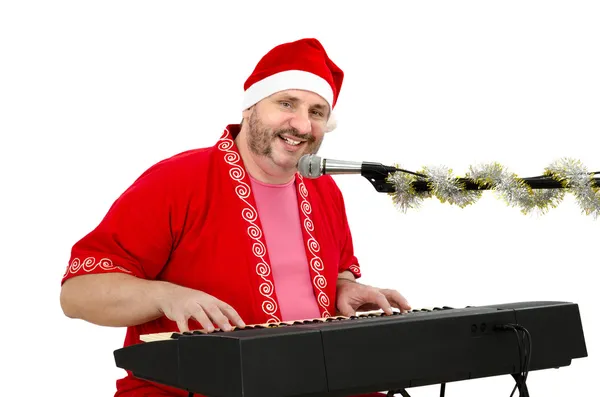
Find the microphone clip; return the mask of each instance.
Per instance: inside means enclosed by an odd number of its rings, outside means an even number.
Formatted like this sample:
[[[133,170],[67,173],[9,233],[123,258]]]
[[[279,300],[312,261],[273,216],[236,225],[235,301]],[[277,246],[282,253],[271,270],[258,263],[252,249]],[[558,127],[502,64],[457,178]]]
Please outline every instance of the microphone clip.
[[[387,166],[378,163],[364,162],[363,164],[363,168],[360,175],[367,179],[373,186],[377,192],[386,193],[392,193],[396,191],[395,186],[391,183],[387,182],[387,179],[390,174],[398,171],[395,167]]]

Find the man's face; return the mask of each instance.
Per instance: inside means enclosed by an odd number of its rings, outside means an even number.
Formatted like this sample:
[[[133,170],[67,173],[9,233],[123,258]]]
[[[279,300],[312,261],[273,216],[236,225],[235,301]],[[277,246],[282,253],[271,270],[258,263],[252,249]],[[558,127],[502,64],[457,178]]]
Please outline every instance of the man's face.
[[[299,90],[289,90],[280,92],[262,100],[251,109],[248,118],[248,145],[251,153],[255,155],[259,164],[278,171],[295,172],[298,161],[303,155],[317,153],[322,143],[329,114],[329,107],[326,101],[315,93]]]

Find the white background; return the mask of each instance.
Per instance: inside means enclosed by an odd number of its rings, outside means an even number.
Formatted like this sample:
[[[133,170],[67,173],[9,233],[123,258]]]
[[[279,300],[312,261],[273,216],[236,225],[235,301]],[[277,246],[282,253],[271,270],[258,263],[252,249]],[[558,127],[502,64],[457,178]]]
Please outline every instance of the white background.
[[[600,116],[600,5],[594,1],[545,1],[312,2],[213,2],[101,1],[5,1],[0,8],[0,213],[2,272],[2,395],[111,396],[123,371],[115,367],[112,352],[122,345],[124,330],[91,325],[64,317],[59,304],[60,280],[68,262],[71,245],[96,226],[116,197],[149,165],[188,148],[214,145],[226,124],[239,122],[242,85],[260,57],[275,45],[305,37],[317,37],[346,75],[337,111],[339,128],[327,136],[320,155],[329,158],[399,164],[412,171],[426,165],[447,165],[459,176],[473,163],[497,161],[520,176],[538,176],[549,163],[563,156],[579,159],[593,171],[599,171]],[[364,283],[399,289],[414,307],[481,305],[526,300],[564,300],[579,303],[590,357],[576,361],[569,367],[529,374],[531,396],[598,396],[599,340],[597,268],[600,221],[582,214],[572,195],[545,216],[525,216],[488,191],[479,202],[463,210],[431,199],[421,209],[400,213],[385,194],[378,193],[360,176],[335,177],[344,194]],[[447,396],[509,396],[514,381],[509,376],[448,384]],[[437,386],[409,389],[413,396],[438,396]]]

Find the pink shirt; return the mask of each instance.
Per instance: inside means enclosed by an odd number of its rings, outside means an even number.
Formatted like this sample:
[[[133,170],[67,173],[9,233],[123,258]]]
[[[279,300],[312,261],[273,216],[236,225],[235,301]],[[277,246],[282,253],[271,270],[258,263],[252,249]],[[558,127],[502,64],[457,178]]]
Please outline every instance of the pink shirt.
[[[283,185],[274,185],[258,181],[251,177],[251,181],[255,199],[266,242],[275,284],[275,290],[283,321],[320,318],[320,311],[314,293],[309,271],[309,266],[302,236],[301,224],[295,184],[293,180]]]

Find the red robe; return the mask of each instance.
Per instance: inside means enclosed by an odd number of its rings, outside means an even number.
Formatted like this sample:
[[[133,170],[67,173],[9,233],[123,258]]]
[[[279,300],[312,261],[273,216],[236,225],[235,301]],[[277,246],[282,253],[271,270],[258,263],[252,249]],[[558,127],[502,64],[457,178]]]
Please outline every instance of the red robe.
[[[248,175],[233,140],[240,130],[240,125],[228,125],[216,146],[187,151],[157,163],[140,176],[114,203],[98,226],[73,246],[70,261],[62,281],[78,275],[95,273],[122,272],[144,279],[166,281],[203,291],[231,305],[247,324],[279,322],[281,318],[267,250]],[[336,281],[340,272],[350,270],[356,277],[360,277],[360,268],[354,253],[342,195],[330,175],[308,180],[296,173],[295,181],[298,194],[298,205],[314,293],[323,317],[335,315]],[[134,378],[129,374],[117,382],[117,396],[160,395],[160,389],[187,397],[186,392]],[[177,331],[177,324],[163,316],[151,322],[128,328],[123,346],[139,343],[140,334]],[[200,329],[200,325],[192,320],[189,329]]]

